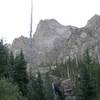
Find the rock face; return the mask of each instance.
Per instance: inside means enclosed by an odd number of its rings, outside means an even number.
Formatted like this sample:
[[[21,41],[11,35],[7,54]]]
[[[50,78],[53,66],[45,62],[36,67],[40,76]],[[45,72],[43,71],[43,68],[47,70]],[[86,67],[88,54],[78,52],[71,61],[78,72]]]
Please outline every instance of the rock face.
[[[75,97],[73,91],[74,91],[74,87],[73,82],[69,79],[65,79],[67,80],[63,80],[61,83],[61,87],[62,87],[64,92],[65,100],[75,100]]]
[[[14,54],[18,52],[21,49],[23,49],[26,59],[28,59],[28,61],[30,61],[30,57],[31,55],[33,64],[39,65],[44,62],[48,63],[53,62],[57,61],[56,60],[60,61],[59,60],[63,58],[63,59],[67,59],[68,56],[72,56],[74,57],[83,54],[86,49],[90,49],[92,55],[97,55],[97,59],[100,60],[100,40],[100,16],[98,15],[94,15],[87,23],[87,24],[85,27],[79,28],[72,26],[64,26],[60,24],[55,20],[54,19],[48,20],[41,20],[38,25],[35,33],[32,40],[32,49],[30,46],[30,39],[22,36],[14,40],[11,47]]]
[[[14,39],[12,44],[11,49],[13,51],[14,55],[19,54],[19,53],[22,48],[24,55],[25,53],[25,57],[28,62],[30,62],[30,57],[31,55],[30,50],[31,52],[30,47],[30,39],[23,36],[19,36],[21,37]]]

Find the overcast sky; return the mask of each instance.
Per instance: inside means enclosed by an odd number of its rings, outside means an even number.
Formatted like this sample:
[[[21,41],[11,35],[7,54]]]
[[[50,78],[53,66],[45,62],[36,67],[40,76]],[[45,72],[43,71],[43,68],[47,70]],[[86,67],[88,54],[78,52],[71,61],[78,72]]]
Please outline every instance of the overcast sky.
[[[85,26],[86,23],[88,19],[89,19],[95,14],[100,14],[100,0],[33,0],[33,33],[35,32],[37,24],[38,24],[41,19],[50,19],[54,18],[55,19],[59,22],[64,25],[71,25],[79,27]],[[21,35],[27,36],[28,38],[29,34],[30,16],[30,4],[31,0],[0,0],[0,38],[2,38],[7,41],[5,42],[11,43],[13,39],[20,36]]]

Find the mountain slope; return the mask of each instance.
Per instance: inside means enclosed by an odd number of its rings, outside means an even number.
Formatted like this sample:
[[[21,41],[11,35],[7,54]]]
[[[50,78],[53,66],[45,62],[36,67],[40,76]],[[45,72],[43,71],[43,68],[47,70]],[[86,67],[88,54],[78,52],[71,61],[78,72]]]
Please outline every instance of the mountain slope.
[[[100,17],[99,15],[95,15],[88,21],[86,26],[82,28],[78,28],[73,26],[64,26],[60,24],[55,20],[54,19],[46,20],[41,20],[38,25],[35,33],[33,37],[32,43],[32,49],[31,51],[30,44],[30,39],[23,37],[22,36],[17,39],[14,40],[12,44],[12,49],[15,54],[17,50],[23,49],[25,55],[29,62],[30,60],[30,55],[32,58],[33,64],[39,65],[40,64],[44,62],[46,63],[55,62],[56,60],[65,59],[69,56],[74,56],[82,55],[87,48],[91,50],[91,54],[93,55],[97,55],[97,59],[99,59],[100,53],[99,55],[100,47]]]

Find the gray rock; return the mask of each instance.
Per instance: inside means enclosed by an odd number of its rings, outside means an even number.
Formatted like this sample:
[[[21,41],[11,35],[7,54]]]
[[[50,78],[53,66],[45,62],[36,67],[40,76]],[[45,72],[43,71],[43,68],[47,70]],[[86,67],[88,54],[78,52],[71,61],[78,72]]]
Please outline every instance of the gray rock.
[[[85,52],[86,49],[90,49],[92,55],[96,55],[97,59],[100,60],[100,40],[100,17],[99,15],[95,15],[88,21],[86,26],[81,28],[79,28],[72,26],[65,26],[58,23],[57,21],[53,19],[49,20],[41,20],[38,25],[35,33],[32,40],[32,48],[30,48],[30,39],[22,36],[18,38],[13,41],[12,46],[11,48],[14,53],[14,54],[18,53],[20,49],[23,49],[26,59],[30,62],[30,57],[32,57],[32,61],[34,65],[38,65],[42,63],[55,63],[56,60],[60,61],[62,58],[65,59],[69,56],[75,57],[81,55]]]

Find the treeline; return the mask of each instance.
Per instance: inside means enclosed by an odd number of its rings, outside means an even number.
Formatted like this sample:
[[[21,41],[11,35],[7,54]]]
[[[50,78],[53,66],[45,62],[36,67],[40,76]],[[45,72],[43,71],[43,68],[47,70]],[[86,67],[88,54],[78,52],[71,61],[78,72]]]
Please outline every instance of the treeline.
[[[53,82],[50,76],[51,75],[55,77],[61,78],[64,79],[71,79],[74,85],[74,93],[73,95],[75,96],[76,100],[100,100],[100,65],[98,61],[94,58],[90,56],[89,51],[89,50],[86,51],[82,57],[77,58],[73,58],[69,57],[67,60],[62,60],[59,62],[54,63],[56,64],[43,64],[50,68],[48,72],[43,75],[38,71],[38,72],[34,74],[30,73],[30,77],[26,70],[27,67],[27,63],[24,58],[23,52],[21,49],[20,53],[15,56],[13,56],[13,53],[9,51],[9,50],[5,44],[4,45],[2,39],[0,42],[0,100],[54,100],[54,97],[52,87],[52,82]],[[43,68],[43,65],[39,65],[42,66]]]
[[[37,73],[30,76],[29,77],[26,70],[27,68],[27,63],[24,58],[24,57],[22,49],[19,54],[18,54],[14,57],[12,52],[10,52],[5,43],[4,45],[2,39],[0,42],[0,100],[53,100],[52,97],[53,93],[52,95],[51,82],[49,79],[49,75],[46,75],[43,80],[41,75],[39,71]]]

